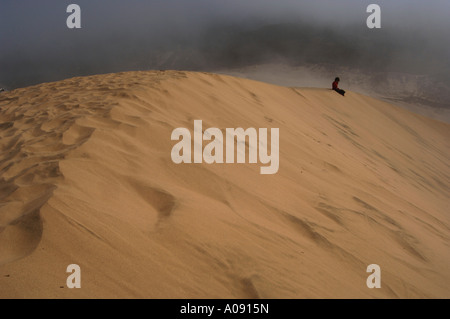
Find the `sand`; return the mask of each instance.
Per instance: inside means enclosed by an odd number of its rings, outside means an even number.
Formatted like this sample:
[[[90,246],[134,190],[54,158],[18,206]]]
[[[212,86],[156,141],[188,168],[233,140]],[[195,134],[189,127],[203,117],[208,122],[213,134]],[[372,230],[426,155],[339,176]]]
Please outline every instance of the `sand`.
[[[450,107],[448,95],[449,90],[442,86],[437,85],[434,78],[430,76],[396,72],[388,72],[384,70],[377,72],[366,72],[368,70],[352,69],[334,64],[326,65],[311,65],[293,66],[281,62],[275,63],[259,64],[240,68],[216,70],[217,73],[235,76],[290,87],[306,87],[331,88],[331,83],[338,74],[341,80],[339,87],[373,97],[396,105],[418,114],[450,124]]]
[[[450,298],[450,225],[449,202],[450,176],[450,125],[423,117],[382,101],[352,92],[343,97],[330,90],[291,88],[223,75],[172,71],[149,71],[120,73],[76,78],[0,93],[0,298]],[[169,138],[176,127],[192,128],[195,119],[202,119],[204,128],[280,128],[280,166],[277,175],[260,175],[260,164],[173,164],[170,155],[174,142]],[[69,289],[66,285],[68,264],[78,264],[81,269],[81,289]],[[381,268],[381,289],[368,289],[366,267],[377,263]]]

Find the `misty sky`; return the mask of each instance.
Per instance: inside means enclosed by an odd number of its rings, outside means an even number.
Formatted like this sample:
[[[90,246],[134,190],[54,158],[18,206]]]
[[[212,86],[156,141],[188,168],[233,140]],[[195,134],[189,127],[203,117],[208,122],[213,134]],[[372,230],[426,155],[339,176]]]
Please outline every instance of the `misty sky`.
[[[328,27],[343,35],[364,32],[366,41],[371,41],[371,37],[382,43],[389,43],[381,37],[392,37],[400,42],[405,38],[404,48],[410,56],[421,53],[411,63],[416,65],[418,60],[434,59],[449,60],[450,0],[421,1],[417,0],[276,0],[126,0],[74,0],[70,1],[56,0],[0,0],[0,85],[12,88],[75,76],[138,69],[149,69],[168,66],[198,69],[204,52],[208,53],[212,30],[246,30],[263,26],[283,23],[300,24],[320,28]],[[382,29],[367,32],[366,21],[366,6],[371,3],[380,4],[382,11]],[[72,3],[80,4],[82,29],[68,29],[66,25],[66,7]],[[210,55],[210,66],[216,62],[214,58],[226,55],[231,46],[216,44],[215,50],[222,50],[224,55],[216,53]],[[227,35],[226,39],[235,46],[240,42]],[[376,58],[375,47],[370,47],[370,59]],[[366,53],[361,50],[353,54],[362,55]],[[246,51],[247,55],[257,51]],[[291,55],[298,52],[290,50]],[[251,54],[246,59],[251,61]]]

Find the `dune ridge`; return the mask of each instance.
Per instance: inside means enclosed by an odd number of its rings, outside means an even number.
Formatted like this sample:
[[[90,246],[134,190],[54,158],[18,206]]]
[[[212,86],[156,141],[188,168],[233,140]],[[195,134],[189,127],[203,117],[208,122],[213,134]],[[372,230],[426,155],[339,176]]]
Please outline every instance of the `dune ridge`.
[[[173,71],[150,71],[110,74],[76,78],[20,89],[0,94],[0,298],[322,298],[448,298],[450,294],[450,217],[448,213],[450,182],[450,126],[360,94],[349,91],[345,98],[328,89],[289,88],[217,74]],[[202,119],[204,128],[280,127],[280,169],[276,175],[259,175],[259,164],[174,164],[170,158],[172,130],[180,126],[192,129],[196,119]],[[65,288],[67,264],[79,264],[82,272],[82,289]],[[374,262],[382,268],[382,289],[368,289],[366,267]]]

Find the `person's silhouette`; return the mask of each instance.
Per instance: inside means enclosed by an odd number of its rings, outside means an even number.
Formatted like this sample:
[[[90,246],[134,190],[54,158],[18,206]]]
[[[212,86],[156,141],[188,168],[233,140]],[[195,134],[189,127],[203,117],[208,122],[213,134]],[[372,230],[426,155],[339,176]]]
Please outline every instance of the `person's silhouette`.
[[[339,84],[340,78],[338,77],[336,77],[334,82],[332,84],[332,89],[337,92],[343,96],[345,95],[345,91],[341,89],[338,86],[338,82]]]

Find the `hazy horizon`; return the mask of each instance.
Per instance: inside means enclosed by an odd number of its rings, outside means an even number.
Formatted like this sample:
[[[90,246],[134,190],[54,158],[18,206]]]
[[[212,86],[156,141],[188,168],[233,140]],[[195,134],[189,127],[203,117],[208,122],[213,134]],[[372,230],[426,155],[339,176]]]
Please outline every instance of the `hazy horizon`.
[[[296,64],[309,63],[336,63],[356,68],[369,67],[383,70],[435,75],[445,77],[449,69],[450,46],[447,40],[450,27],[446,12],[450,12],[450,2],[437,0],[429,1],[425,5],[419,1],[376,1],[381,7],[382,29],[368,29],[366,25],[366,6],[374,1],[331,0],[309,1],[284,0],[280,1],[208,1],[204,0],[140,1],[75,1],[81,8],[81,29],[67,29],[66,20],[69,15],[65,10],[72,1],[15,1],[7,0],[2,2],[0,14],[0,71],[0,84],[10,89],[76,76],[132,70],[165,69],[208,70],[220,67],[236,67],[269,62],[274,59]]]

